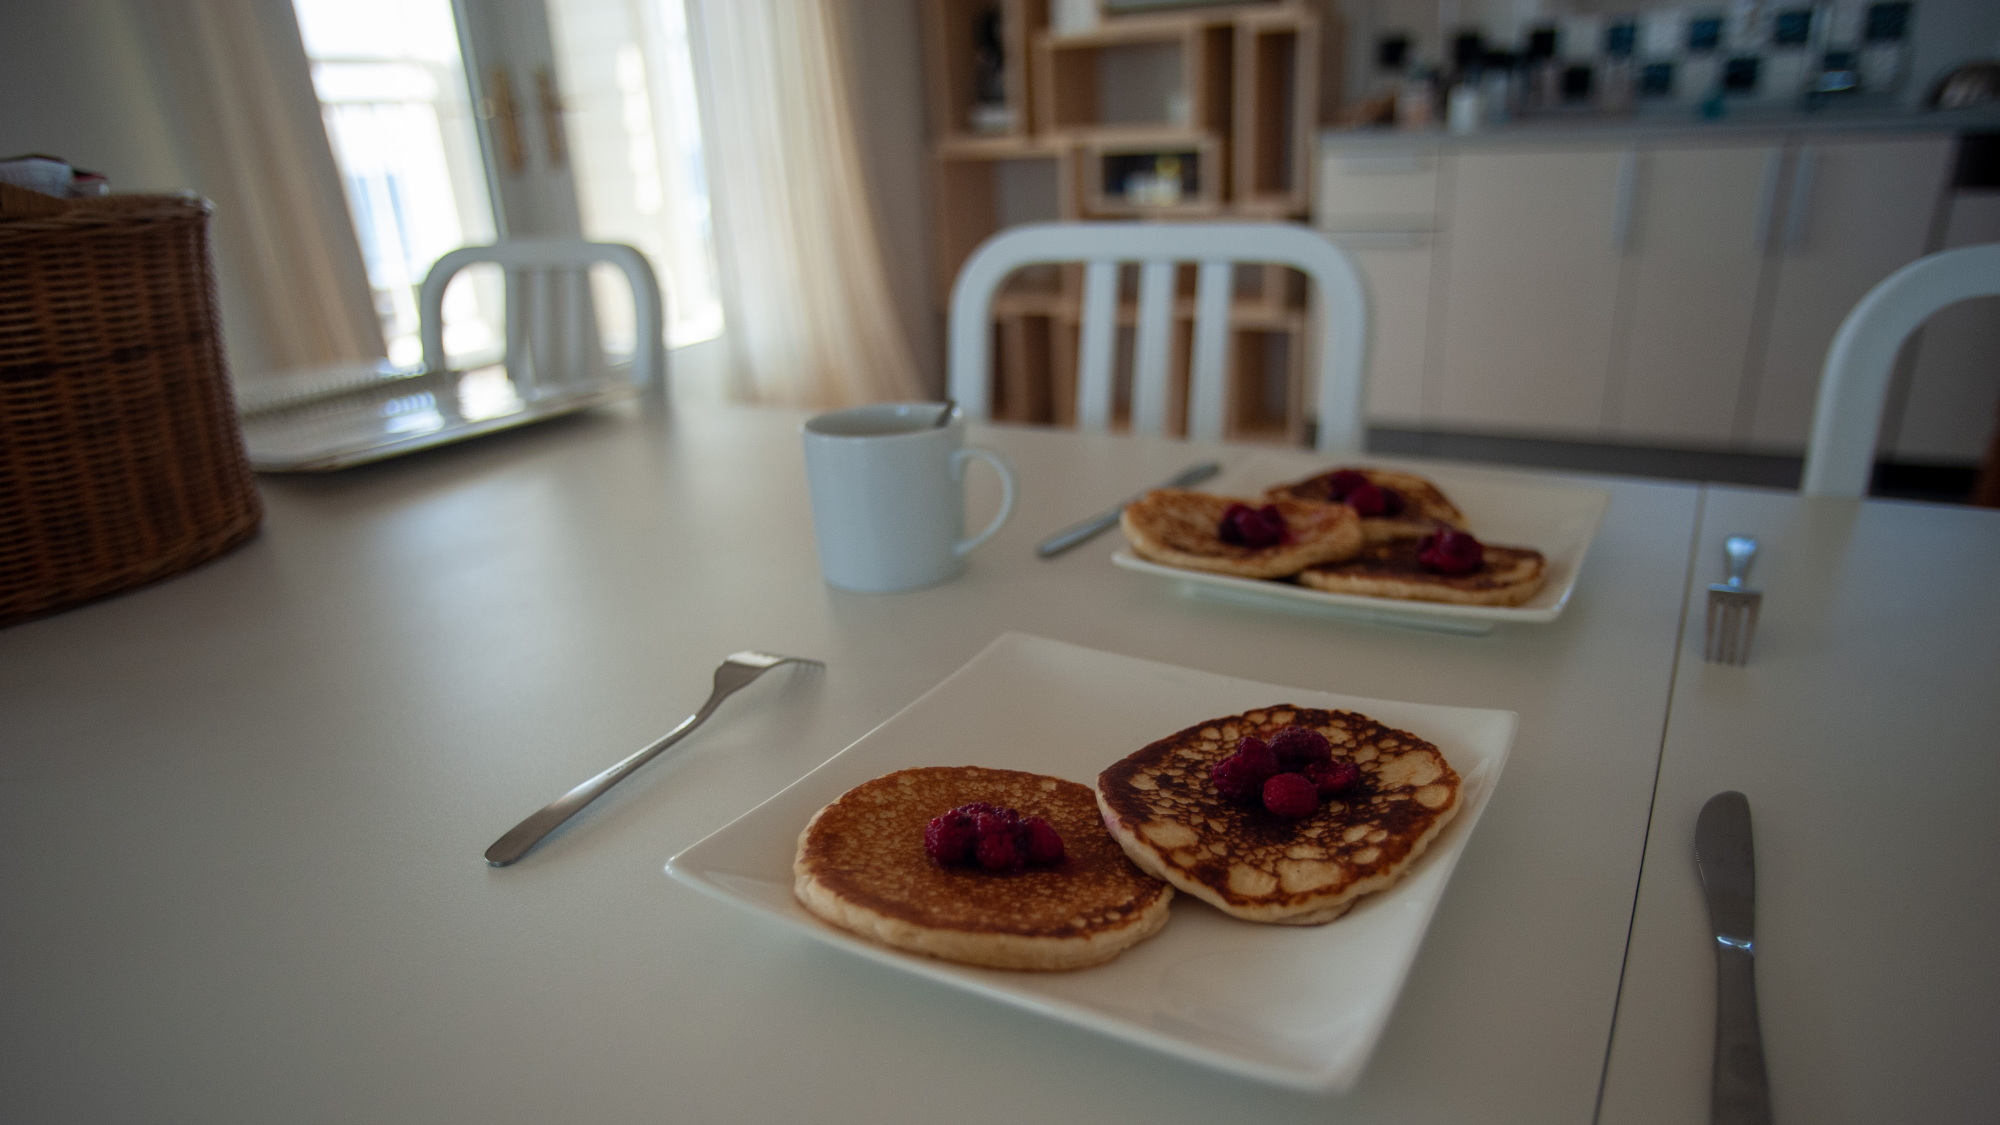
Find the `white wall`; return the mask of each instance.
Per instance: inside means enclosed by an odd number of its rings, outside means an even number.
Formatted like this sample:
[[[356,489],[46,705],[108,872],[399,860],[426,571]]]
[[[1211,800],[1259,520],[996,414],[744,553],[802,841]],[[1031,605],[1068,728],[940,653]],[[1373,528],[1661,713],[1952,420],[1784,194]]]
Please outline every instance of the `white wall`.
[[[0,0],[0,157],[32,152],[58,156],[108,177],[114,192],[201,190],[188,149],[136,15],[126,0]],[[238,281],[226,225],[219,218],[213,234],[228,358],[233,372],[261,374],[267,367],[264,343]]]

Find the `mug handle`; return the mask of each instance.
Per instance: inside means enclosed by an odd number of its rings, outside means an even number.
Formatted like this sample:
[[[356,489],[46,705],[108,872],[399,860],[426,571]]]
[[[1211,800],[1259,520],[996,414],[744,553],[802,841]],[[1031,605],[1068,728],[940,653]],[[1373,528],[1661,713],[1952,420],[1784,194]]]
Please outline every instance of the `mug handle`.
[[[983,543],[996,533],[1012,514],[1016,497],[1016,482],[1011,466],[996,452],[981,447],[969,446],[954,451],[951,457],[951,467],[954,480],[962,484],[967,459],[977,458],[990,464],[1000,477],[1003,493],[1000,511],[983,530],[971,538],[958,541],[953,547],[954,555],[962,556]]]

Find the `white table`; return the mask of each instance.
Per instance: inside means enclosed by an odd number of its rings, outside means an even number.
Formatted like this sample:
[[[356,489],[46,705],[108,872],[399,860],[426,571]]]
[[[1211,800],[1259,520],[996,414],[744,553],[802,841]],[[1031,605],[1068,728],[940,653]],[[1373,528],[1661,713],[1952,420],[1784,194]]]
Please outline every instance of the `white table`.
[[[1722,538],[1735,533],[1757,535],[1763,548],[1754,577],[1767,591],[1751,663],[1742,669],[1701,663],[1700,593],[1686,626],[1601,1115],[1604,1122],[1706,1122],[1714,1007],[1712,946],[1692,854],[1695,816],[1711,794],[1737,788],[1750,798],[1757,853],[1757,986],[1776,1119],[1781,1122],[1991,1122],[2000,1111],[2000,661],[2000,513],[1929,505],[1825,500],[1711,487],[1704,498],[1696,586],[1720,580]]]
[[[0,633],[0,1106],[11,1121],[375,1121],[1141,1121],[1587,1122],[1596,1111],[1669,699],[1700,489],[1621,480],[1572,606],[1558,623],[1467,639],[1190,601],[1167,583],[1111,567],[1107,540],[1045,563],[1029,548],[1046,533],[1222,448],[996,427],[975,434],[1014,458],[1024,491],[1016,518],[951,584],[892,597],[837,594],[817,579],[793,413],[736,409],[658,417],[617,409],[322,479],[267,479],[267,528],[244,550],[166,584]],[[1375,1061],[1351,1095],[1313,1098],[1223,1077],[892,972],[766,926],[665,880],[661,864],[893,714],[1006,629],[1298,687],[1521,712],[1513,758],[1446,895]],[[733,700],[675,759],[654,763],[517,868],[488,869],[479,852],[518,818],[693,710],[719,657],[746,646],[826,658],[824,676],[760,684]]]

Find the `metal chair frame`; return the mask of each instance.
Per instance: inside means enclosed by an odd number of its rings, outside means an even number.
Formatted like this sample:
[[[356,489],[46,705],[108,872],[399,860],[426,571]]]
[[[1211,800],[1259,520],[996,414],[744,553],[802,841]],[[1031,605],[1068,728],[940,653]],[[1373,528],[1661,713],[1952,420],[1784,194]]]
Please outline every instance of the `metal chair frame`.
[[[989,417],[991,396],[990,305],[999,285],[1018,268],[1037,264],[1086,263],[1077,395],[1078,428],[1088,431],[1107,430],[1112,414],[1119,266],[1130,261],[1140,264],[1131,428],[1136,434],[1164,433],[1176,269],[1181,261],[1198,264],[1187,432],[1192,440],[1220,441],[1225,433],[1231,304],[1235,266],[1240,263],[1276,263],[1301,270],[1316,287],[1317,366],[1317,449],[1331,453],[1361,453],[1365,435],[1363,404],[1367,306],[1363,282],[1346,253],[1308,227],[1277,223],[1173,223],[1086,222],[1023,225],[1005,230],[983,243],[964,264],[954,285],[950,319],[950,392],[970,420]]]
[[[1829,349],[1818,390],[1801,491],[1808,496],[1860,497],[1867,494],[1882,416],[1894,364],[1905,339],[1936,311],[1968,298],[2000,295],[2000,242],[1945,251],[1921,258],[1888,277],[1863,297],[1842,323]]]
[[[564,238],[537,238],[458,248],[441,256],[427,274],[420,292],[420,332],[425,370],[444,371],[448,363],[443,344],[442,300],[447,285],[460,270],[477,263],[498,263],[506,273],[507,365],[517,384],[547,386],[554,371],[568,381],[597,370],[600,362],[588,298],[588,267],[600,262],[618,266],[628,281],[634,301],[636,338],[630,380],[642,390],[661,377],[663,313],[660,285],[644,254],[629,245]]]

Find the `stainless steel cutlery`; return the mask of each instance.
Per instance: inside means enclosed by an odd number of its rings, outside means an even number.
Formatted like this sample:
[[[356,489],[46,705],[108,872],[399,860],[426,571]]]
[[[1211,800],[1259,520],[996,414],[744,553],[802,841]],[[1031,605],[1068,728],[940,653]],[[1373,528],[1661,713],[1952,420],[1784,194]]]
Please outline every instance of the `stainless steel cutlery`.
[[[1746,665],[1758,618],[1762,593],[1747,587],[1747,577],[1759,547],[1756,539],[1745,536],[1731,536],[1723,543],[1728,575],[1724,582],[1710,585],[1708,595],[1704,659],[1709,662],[1736,665]]]
[[[579,785],[516,825],[487,849],[484,858],[493,866],[507,866],[520,859],[547,835],[602,794],[692,732],[711,716],[724,699],[750,684],[772,668],[789,662],[824,668],[821,661],[746,650],[730,656],[715,670],[713,692],[700,709],[658,740]]]
[[[1717,1003],[1711,1091],[1711,1125],[1770,1125],[1772,1118],[1754,982],[1755,928],[1755,872],[1750,810],[1746,796],[1730,790],[1716,795],[1703,806],[1696,825],[1696,863],[1707,901],[1717,960]]]

